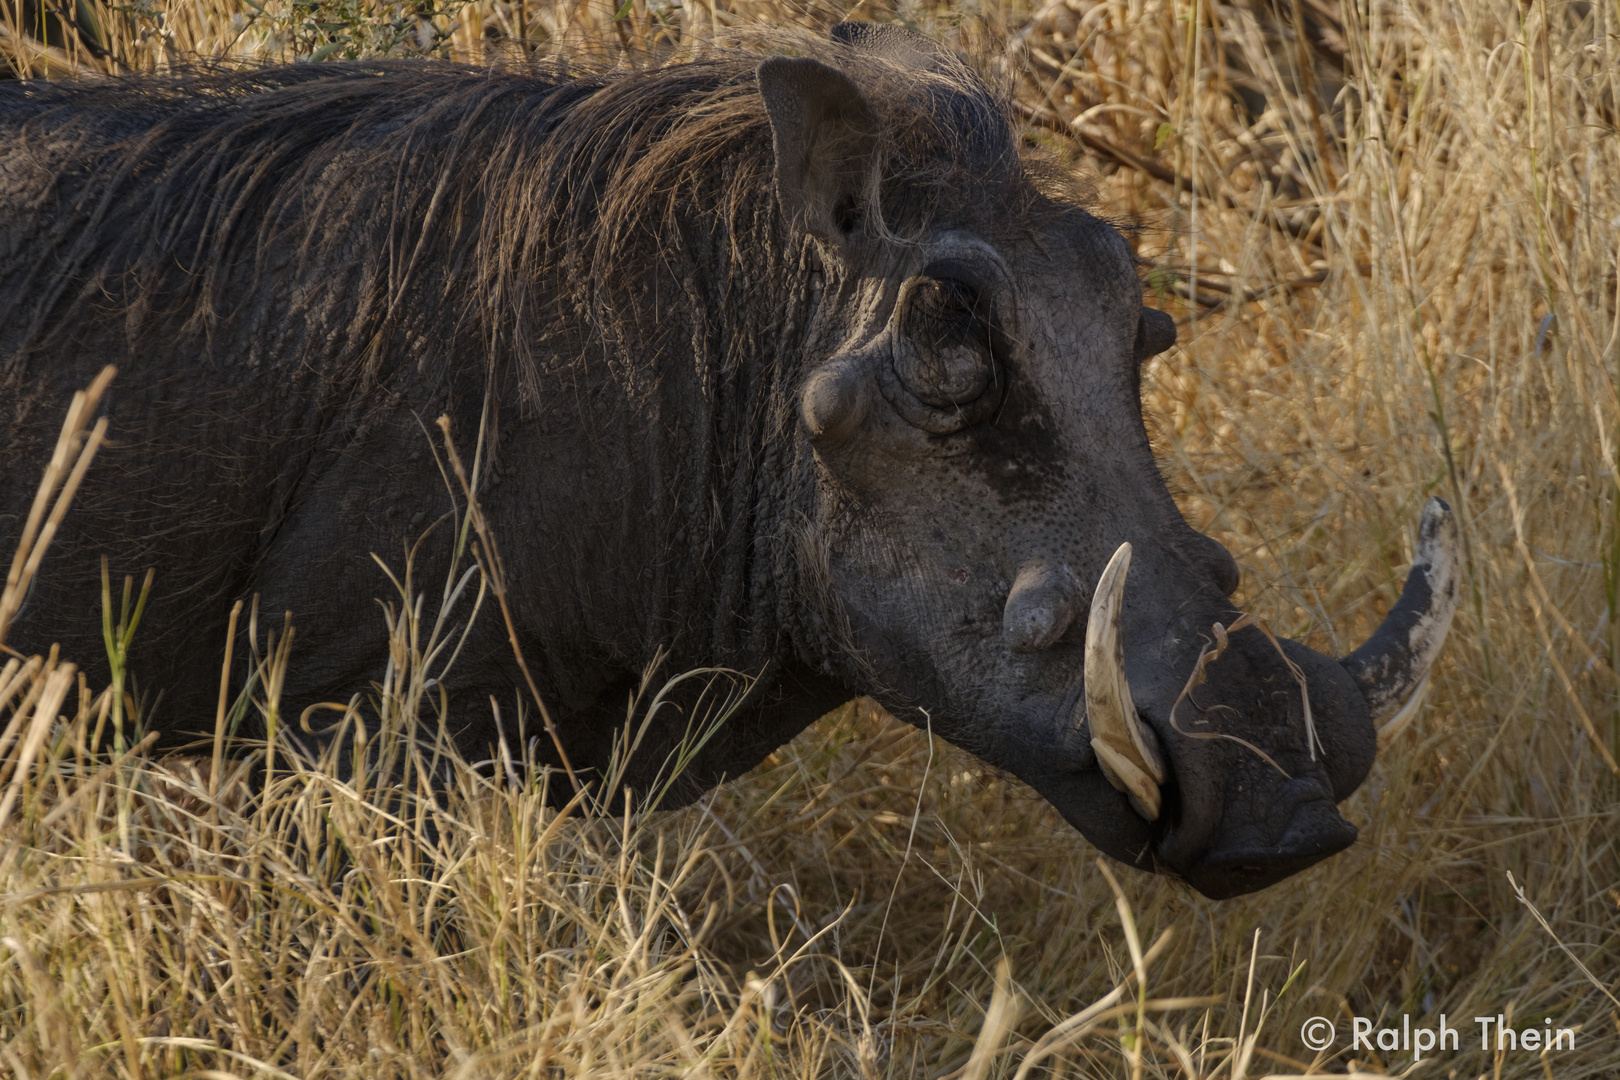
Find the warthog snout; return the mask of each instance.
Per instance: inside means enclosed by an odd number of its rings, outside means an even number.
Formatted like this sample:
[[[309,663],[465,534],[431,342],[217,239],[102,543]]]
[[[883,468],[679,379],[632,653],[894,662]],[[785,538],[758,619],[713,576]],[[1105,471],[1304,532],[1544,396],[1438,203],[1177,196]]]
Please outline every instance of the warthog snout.
[[[1134,694],[1126,648],[1132,545],[1120,544],[1092,592],[1084,649],[1083,692],[1076,704],[1075,724],[1084,724],[1097,771],[1124,799],[1144,827],[1116,828],[1100,843],[1121,858],[1175,873],[1212,898],[1223,898],[1263,888],[1350,846],[1358,833],[1335,806],[1358,786],[1388,735],[1374,727],[1396,721],[1422,687],[1447,630],[1457,601],[1458,538],[1454,519],[1444,501],[1431,499],[1422,519],[1418,552],[1401,599],[1367,643],[1340,662],[1273,635],[1241,616],[1228,627],[1215,623],[1178,681],[1147,674]],[[1020,578],[1008,600],[1006,624],[1014,648],[1047,645],[1063,631],[1037,612],[1065,611],[1063,604],[1049,599],[1059,579],[1046,569]],[[1092,835],[1097,815],[1093,798],[1069,801],[1075,823]]]

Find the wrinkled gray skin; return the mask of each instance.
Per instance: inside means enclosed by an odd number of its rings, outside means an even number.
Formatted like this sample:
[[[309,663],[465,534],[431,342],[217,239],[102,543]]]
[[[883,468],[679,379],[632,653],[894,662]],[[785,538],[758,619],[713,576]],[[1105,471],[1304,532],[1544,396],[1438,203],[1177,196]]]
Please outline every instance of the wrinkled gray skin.
[[[1183,731],[1232,733],[1265,750],[1281,771],[1234,742],[1184,736],[1169,714],[1215,622],[1231,623],[1238,571],[1229,553],[1185,524],[1157,471],[1139,410],[1139,364],[1174,343],[1169,319],[1144,309],[1130,249],[1108,224],[1030,194],[928,201],[897,187],[883,134],[902,125],[906,102],[859,88],[940,80],[920,100],[973,126],[959,145],[967,174],[1022,176],[1009,126],[985,120],[974,85],[952,60],[909,33],[842,26],[817,59],[727,60],[695,74],[730,89],[742,150],[716,156],[762,212],[721,221],[681,209],[682,242],[735,255],[733,296],[662,250],[592,294],[625,320],[613,333],[563,304],[526,332],[508,292],[484,329],[510,320],[514,333],[464,333],[471,293],[468,246],[516,263],[494,240],[502,204],[494,186],[461,202],[467,233],[434,233],[422,223],[451,131],[515,131],[541,89],[564,140],[569,118],[629,132],[661,103],[609,108],[616,85],[658,94],[661,76],[532,77],[401,66],[265,74],[240,106],[281,134],[253,168],[212,178],[181,151],[250,124],[108,89],[0,89],[0,401],[0,541],[15,537],[69,394],[109,361],[122,366],[106,408],[112,434],[9,644],[27,651],[60,639],[75,659],[99,653],[99,557],[119,575],[158,566],[157,588],[135,652],[135,676],[171,746],[211,729],[219,652],[230,602],[256,594],[299,626],[287,702],[343,700],[381,674],[376,598],[389,593],[368,552],[393,561],[450,504],[423,425],[448,412],[468,457],[488,385],[496,408],[483,501],[504,551],[518,632],[576,768],[603,769],[629,693],[658,649],[668,649],[666,672],[713,663],[764,674],[752,697],[692,764],[672,802],[746,770],[821,713],[862,692],[1030,784],[1098,847],[1135,867],[1177,874],[1214,898],[1259,889],[1346,847],[1357,833],[1335,810],[1371,767],[1375,736],[1363,696],[1337,661],[1285,642],[1308,682],[1322,752],[1307,753],[1300,689],[1264,636],[1243,630],[1175,718]],[[1135,547],[1125,598],[1124,655],[1137,710],[1168,753],[1164,814],[1148,823],[1099,772],[1079,703],[1086,607],[1101,569],[1123,540]],[[496,736],[486,702],[522,685],[498,619],[486,611],[451,675],[451,723],[468,754],[485,757]],[[252,226],[221,240],[181,212],[216,183]],[[685,726],[671,711],[649,732],[627,782],[648,785]],[[591,269],[541,261],[528,267],[536,297],[563,293]],[[419,549],[416,582],[442,581],[448,526]],[[103,162],[113,152],[183,163],[129,178]],[[344,172],[341,139],[397,164]],[[432,114],[476,94],[488,110],[458,126]],[[543,218],[566,185],[539,182],[523,213]],[[265,202],[313,159],[298,181],[323,197]],[[395,128],[420,116],[410,153],[392,151]],[[721,203],[699,180],[679,207]],[[575,191],[568,213],[605,214]]]

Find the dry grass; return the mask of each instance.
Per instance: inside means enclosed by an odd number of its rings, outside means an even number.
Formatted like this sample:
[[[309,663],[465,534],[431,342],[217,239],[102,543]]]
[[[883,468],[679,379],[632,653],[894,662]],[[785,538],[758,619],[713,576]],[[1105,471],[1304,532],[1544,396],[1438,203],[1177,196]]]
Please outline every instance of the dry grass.
[[[1133,872],[1114,884],[1083,842],[1034,796],[918,730],[858,707],[826,719],[749,776],[689,811],[619,821],[548,811],[520,763],[491,780],[460,769],[453,797],[434,805],[414,782],[446,750],[429,735],[346,785],[322,774],[249,758],[212,783],[205,764],[110,750],[112,702],[51,657],[9,667],[0,694],[0,1012],[0,1068],[19,1075],[456,1076],[1223,1076],[1405,1070],[1410,1054],[1346,1052],[1350,1014],[1460,1027],[1462,1046],[1423,1066],[1419,1076],[1591,1077],[1620,1075],[1620,1012],[1596,984],[1620,981],[1620,674],[1619,138],[1620,10],[1613,4],[1502,0],[1069,0],[1032,11],[903,6],[910,20],[1007,64],[1036,141],[1094,183],[1099,204],[1134,224],[1150,290],[1183,321],[1182,345],[1149,369],[1148,411],[1188,518],[1232,547],[1246,570],[1241,601],[1291,635],[1340,652],[1367,632],[1399,591],[1422,498],[1439,492],[1459,509],[1468,543],[1468,595],[1426,707],[1344,809],[1363,833],[1354,849],[1262,895],[1217,903]],[[39,73],[158,65],[187,50],[261,57],[417,50],[475,59],[523,29],[540,47],[663,48],[760,22],[825,23],[833,12],[761,3],[626,6],[477,0],[426,20],[390,9],[222,0],[172,0],[133,12],[84,1],[100,17],[102,58],[70,33],[48,48],[17,33],[21,0],[1,45],[15,67]],[[372,705],[397,732],[417,714],[441,585],[433,582],[425,612],[396,592],[390,684]],[[1578,1027],[1576,1051],[1484,1053],[1473,1016],[1511,1012],[1523,1024]],[[276,656],[267,634],[247,665],[263,677],[236,707],[272,710]],[[1340,1020],[1334,1051],[1313,1057],[1298,1032],[1313,1014]],[[1509,872],[1568,950],[1563,952],[1509,883]]]

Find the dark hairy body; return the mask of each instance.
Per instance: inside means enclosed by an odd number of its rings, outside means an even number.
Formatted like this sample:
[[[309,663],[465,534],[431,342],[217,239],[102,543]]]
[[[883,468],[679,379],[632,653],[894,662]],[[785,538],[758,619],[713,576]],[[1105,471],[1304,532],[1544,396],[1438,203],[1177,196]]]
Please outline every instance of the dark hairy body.
[[[796,709],[763,691],[752,721],[727,725],[692,779],[737,773],[847,695],[803,663],[802,628],[775,617],[793,583],[782,552],[756,539],[772,529],[801,477],[770,471],[769,436],[785,422],[771,394],[809,288],[796,267],[737,265],[734,250],[783,251],[769,215],[768,129],[757,106],[752,63],[695,64],[671,78],[572,78],[405,64],[268,71],[86,88],[35,87],[7,109],[7,135],[27,148],[6,158],[0,379],[5,461],[44,462],[66,397],[102,361],[122,365],[108,399],[112,444],[92,472],[11,644],[32,647],[58,637],[94,657],[100,632],[98,556],[107,551],[116,574],[158,568],[135,664],[140,684],[164,694],[158,718],[173,741],[206,729],[230,603],[255,592],[265,613],[293,612],[298,644],[289,697],[342,700],[380,669],[376,598],[388,587],[370,552],[401,565],[404,548],[451,506],[429,431],[446,412],[470,462],[488,387],[494,405],[480,500],[497,536],[508,538],[514,612],[549,704],[577,732],[610,734],[623,721],[625,696],[661,647],[668,671],[715,664],[755,673],[775,660],[774,683],[795,689]],[[500,620],[482,619],[458,663],[459,686],[520,686]],[[716,153],[708,133],[671,132],[706,101],[732,164],[719,174],[681,156]],[[0,530],[19,531],[31,469],[6,468]],[[453,526],[417,553],[416,580],[442,580]],[[634,225],[680,229],[681,247],[607,224],[633,203]],[[489,746],[488,708],[458,710],[468,748]],[[663,141],[662,190],[644,188],[645,144]],[[109,156],[131,171],[120,188],[103,187]],[[575,745],[574,756],[589,762],[602,748]],[[661,223],[665,202],[686,214]],[[740,193],[756,204],[723,211]]]
[[[1185,525],[1154,468],[1137,401],[1137,364],[1175,339],[1167,319],[1144,311],[1129,254],[1115,230],[1046,188],[1021,157],[1001,103],[957,59],[905,31],[841,24],[830,42],[797,41],[794,60],[725,53],[644,71],[486,70],[439,64],[344,64],[0,90],[0,538],[17,532],[67,397],[106,362],[121,366],[105,407],[110,434],[8,645],[94,656],[100,638],[99,559],[119,574],[157,571],[133,665],[172,746],[208,730],[229,607],[249,595],[298,626],[287,700],[345,700],[380,675],[377,554],[398,565],[413,542],[417,583],[449,574],[459,499],[435,450],[434,419],[445,414],[467,459],[481,434],[479,499],[504,552],[515,633],[574,765],[598,775],[644,671],[720,666],[760,675],[749,698],[688,767],[672,802],[738,774],[848,696],[868,692],[1030,783],[1112,855],[1186,875],[1212,895],[1254,889],[1342,848],[1355,834],[1333,809],[1371,767],[1374,667],[1393,702],[1423,675],[1450,618],[1413,593],[1405,623],[1342,664],[1289,643],[1323,733],[1313,750],[1280,648],[1244,630],[1205,690],[1288,781],[1225,741],[1183,736],[1179,693],[1238,581],[1229,555]],[[467,753],[482,757],[498,736],[487,702],[524,684],[501,619],[477,621],[449,679],[449,724]],[[1129,762],[1092,747],[1102,736],[1083,613],[1100,569],[1123,539],[1137,544],[1130,594],[1117,575],[1118,679],[1137,699],[1112,708]],[[684,713],[669,709],[647,734],[625,782],[645,789],[687,730]]]

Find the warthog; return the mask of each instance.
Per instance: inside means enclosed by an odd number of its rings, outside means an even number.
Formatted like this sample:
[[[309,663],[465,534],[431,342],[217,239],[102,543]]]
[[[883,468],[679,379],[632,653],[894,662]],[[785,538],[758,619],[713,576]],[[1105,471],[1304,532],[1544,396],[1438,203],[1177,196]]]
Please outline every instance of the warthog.
[[[443,413],[467,442],[485,425],[480,501],[503,551],[514,633],[575,769],[602,776],[631,691],[656,655],[673,671],[714,664],[760,675],[745,703],[691,760],[672,803],[747,769],[831,707],[864,693],[1023,780],[1109,855],[1222,898],[1264,887],[1348,846],[1357,832],[1337,811],[1375,760],[1375,725],[1408,702],[1443,642],[1456,601],[1454,521],[1437,499],[1426,509],[1419,556],[1399,605],[1367,645],[1340,661],[1236,623],[1234,558],[1183,520],[1158,473],[1140,412],[1139,366],[1175,342],[1174,322],[1144,305],[1130,248],[1025,160],[1003,104],[954,54],[899,28],[846,23],[781,55],[723,51],[642,71],[486,70],[435,63],[354,63],[0,87],[0,538],[18,532],[67,395],[109,361],[122,369],[104,406],[111,432],[9,644],[92,656],[100,644],[99,566],[158,573],[133,665],[173,740],[212,730],[218,654],[232,602],[254,594],[299,625],[286,701],[344,700],[380,676],[374,599],[386,585],[368,553],[399,553],[447,504],[430,428]],[[449,722],[471,753],[498,739],[488,699],[524,685],[503,620],[484,611],[448,678]],[[649,785],[689,721],[672,708],[653,718],[624,782]],[[448,572],[453,525],[418,548],[416,580]]]

